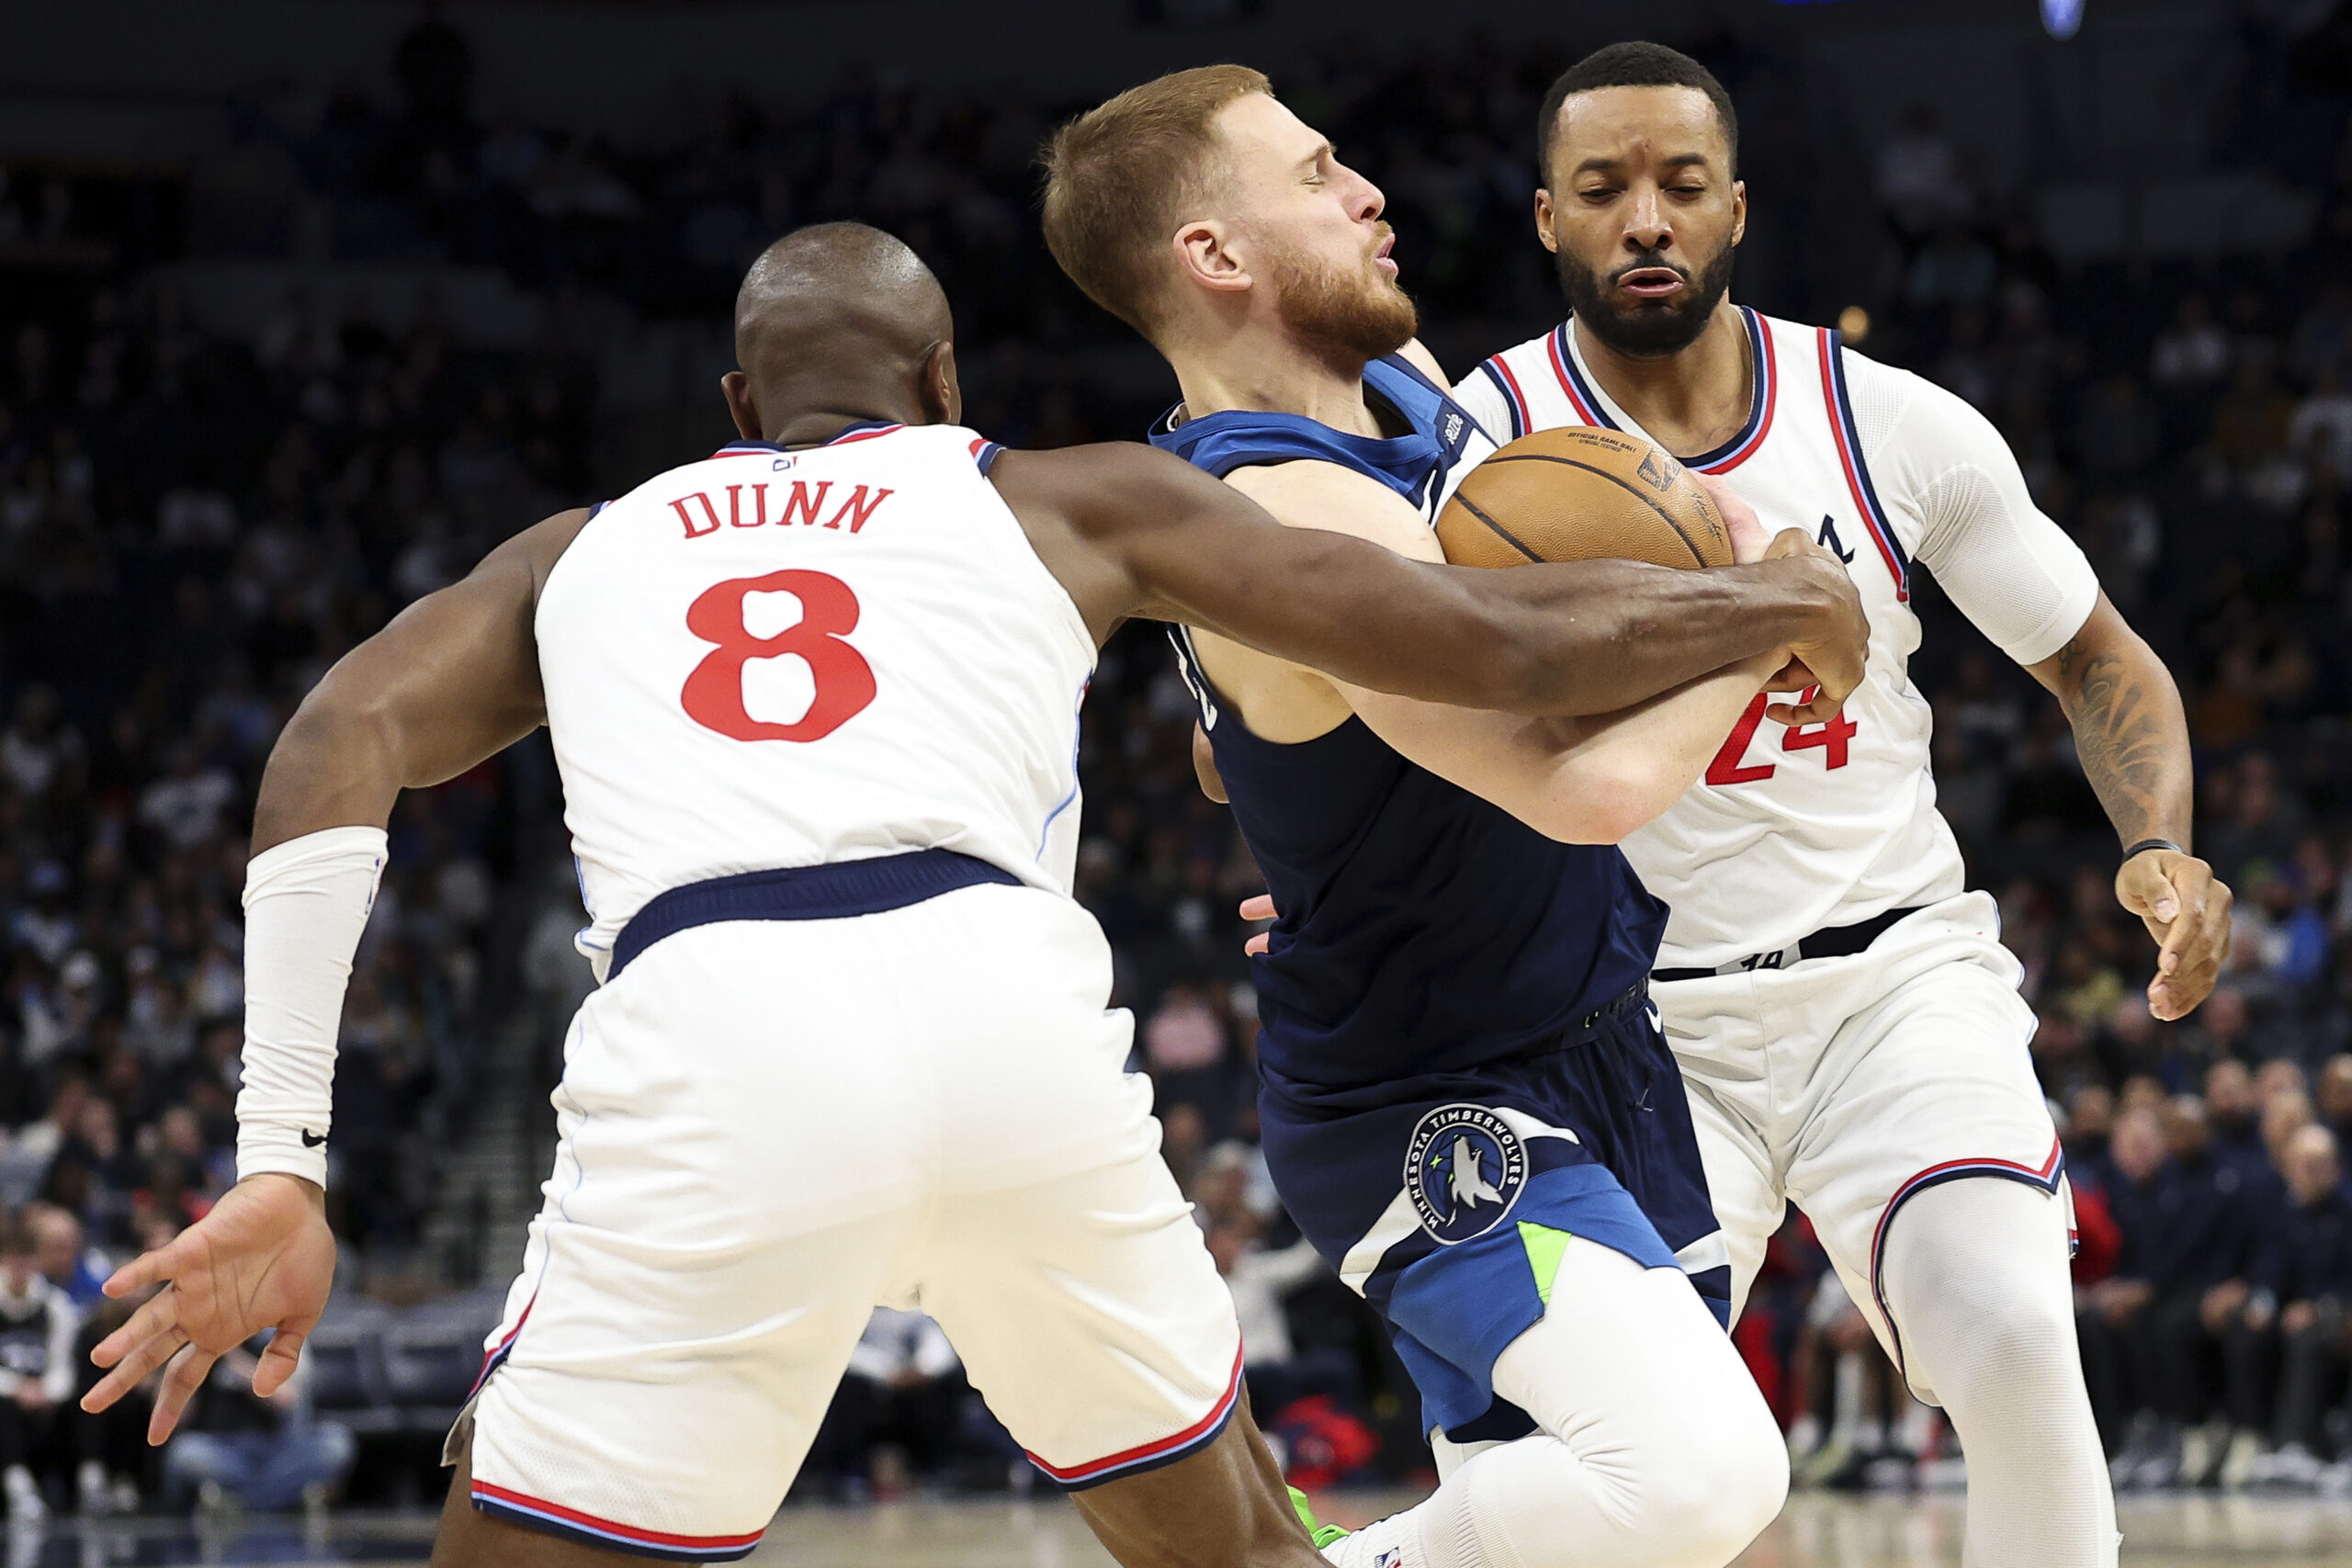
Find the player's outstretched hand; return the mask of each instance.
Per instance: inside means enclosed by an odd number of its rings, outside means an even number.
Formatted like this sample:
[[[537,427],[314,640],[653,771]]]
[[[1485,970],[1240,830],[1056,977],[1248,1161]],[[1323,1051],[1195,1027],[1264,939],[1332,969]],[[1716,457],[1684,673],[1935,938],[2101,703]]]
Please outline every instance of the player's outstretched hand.
[[[1783,529],[1770,539],[1762,558],[1768,560],[1798,558],[1818,574],[1831,607],[1817,636],[1792,646],[1788,663],[1767,682],[1767,691],[1800,693],[1799,701],[1768,705],[1765,715],[1774,722],[1792,727],[1829,721],[1863,678],[1870,625],[1843,562],[1802,529]]]
[[[2156,976],[2147,988],[2150,1009],[2157,1019],[2172,1021],[2186,1017],[2212,992],[2229,951],[2233,892],[2215,877],[2209,863],[2192,855],[2156,848],[2130,858],[2120,867],[2115,883],[2118,899],[2126,909],[2142,918],[2160,948]]]
[[[1239,917],[1246,921],[1273,920],[1280,918],[1271,895],[1257,895],[1242,901],[1238,908]],[[1270,950],[1270,932],[1261,931],[1250,937],[1245,943],[1245,954],[1262,955]]]
[[[276,1328],[254,1374],[254,1393],[265,1398],[285,1383],[295,1369],[302,1344],[322,1315],[332,1283],[336,1252],[319,1187],[291,1176],[264,1173],[239,1182],[199,1221],[165,1246],[124,1265],[103,1286],[108,1297],[121,1298],[149,1285],[163,1285],[123,1325],[95,1347],[91,1359],[109,1371],[80,1402],[93,1414],[110,1406],[157,1369],[168,1365],[149,1423],[148,1442],[163,1444],[219,1358],[265,1328]]]

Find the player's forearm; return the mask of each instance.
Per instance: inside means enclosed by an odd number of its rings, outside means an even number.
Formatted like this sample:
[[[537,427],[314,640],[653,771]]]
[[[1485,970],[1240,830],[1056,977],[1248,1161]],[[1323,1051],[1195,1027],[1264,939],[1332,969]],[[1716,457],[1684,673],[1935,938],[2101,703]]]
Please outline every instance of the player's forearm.
[[[1777,653],[1765,653],[1739,661],[1635,706],[1598,719],[1537,721],[1553,727],[1559,744],[1544,790],[1551,821],[1574,825],[1573,842],[1618,842],[1665,811],[1696,782],[1742,712],[1778,666]]]
[[[2102,598],[2089,623],[2048,664],[2036,670],[2055,691],[2072,726],[2080,764],[2124,845],[2159,837],[2189,848],[2193,825],[2193,762],[2185,715],[2177,686],[2157,656]]]
[[[1797,558],[1710,570],[1690,571],[1615,561],[1580,563],[1577,580],[1554,577],[1552,569],[1522,567],[1496,574],[1525,580],[1527,608],[1546,623],[1523,635],[1532,648],[1518,701],[1496,705],[1535,715],[1588,716],[1616,713],[1747,660],[1770,655],[1818,636],[1841,609],[1835,591],[1811,559]]]

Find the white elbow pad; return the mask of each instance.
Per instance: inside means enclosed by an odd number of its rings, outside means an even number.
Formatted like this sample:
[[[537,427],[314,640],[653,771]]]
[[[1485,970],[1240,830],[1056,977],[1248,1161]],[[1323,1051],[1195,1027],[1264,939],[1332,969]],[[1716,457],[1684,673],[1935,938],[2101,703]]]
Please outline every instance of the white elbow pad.
[[[369,915],[388,853],[387,834],[379,828],[348,826],[323,829],[278,845],[250,861],[244,891],[246,1006],[242,1084],[237,1104],[239,1178],[277,1171],[325,1184],[333,1078],[342,1007],[356,948]]]

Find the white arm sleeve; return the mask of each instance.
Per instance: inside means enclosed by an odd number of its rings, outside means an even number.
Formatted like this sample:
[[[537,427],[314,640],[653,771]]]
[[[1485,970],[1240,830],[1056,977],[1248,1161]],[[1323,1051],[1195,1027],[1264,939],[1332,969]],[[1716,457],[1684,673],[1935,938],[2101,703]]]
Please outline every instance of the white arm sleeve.
[[[324,1185],[334,1069],[345,993],[389,850],[382,829],[353,826],[329,829],[287,841],[252,859],[244,890],[246,1005],[242,1087],[237,1101],[239,1178],[278,1171]]]
[[[1513,439],[1511,414],[1508,400],[1493,376],[1482,364],[1471,369],[1450,392],[1453,400],[1473,417],[1492,440],[1502,446]]]
[[[2099,589],[2095,573],[2081,550],[2032,501],[2018,461],[1995,426],[1964,400],[1918,377],[1883,367],[1848,351],[1847,367],[1862,446],[1879,487],[1907,497],[1924,518],[1925,531],[1916,553],[1953,602],[1985,636],[2021,665],[2052,658],[2080,629],[2095,607]]]

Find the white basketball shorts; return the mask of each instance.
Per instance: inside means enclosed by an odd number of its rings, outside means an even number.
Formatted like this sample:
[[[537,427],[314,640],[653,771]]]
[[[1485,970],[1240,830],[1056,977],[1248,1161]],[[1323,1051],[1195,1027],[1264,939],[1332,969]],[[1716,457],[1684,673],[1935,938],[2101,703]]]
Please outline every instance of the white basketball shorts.
[[[1998,908],[1989,895],[1973,891],[1922,909],[1888,929],[1865,953],[1769,970],[1657,984],[1653,993],[1686,1083],[1713,1203],[1731,1250],[1733,1311],[1739,1311],[1790,1201],[1808,1215],[1846,1287],[1899,1366],[1904,1362],[1898,1325],[1889,1320],[1878,1278],[1886,1234],[1910,1196],[1941,1181],[1981,1175],[2026,1182],[2070,1206],[2057,1135],[2029,1054],[2037,1021],[2018,990],[2021,966],[1998,940]]]
[[[581,1008],[567,1042],[555,1168],[470,1411],[473,1504],[506,1518],[611,1549],[678,1561],[728,1561],[753,1549],[804,1456],[875,1304],[918,1306],[939,1321],[990,1408],[1052,1480],[1076,1488],[1182,1459],[1216,1438],[1237,1401],[1240,1340],[1230,1299],[1160,1154],[1148,1083],[1125,1072],[1133,1021],[1108,1007],[1111,954],[1093,919],[1070,900],[1026,887],[982,885],[857,918],[706,924],[658,941]]]

